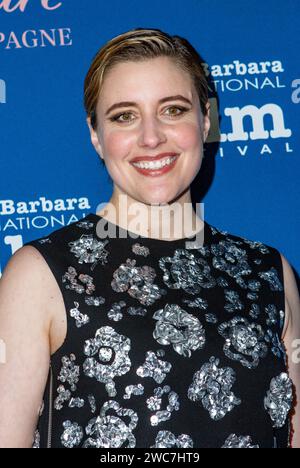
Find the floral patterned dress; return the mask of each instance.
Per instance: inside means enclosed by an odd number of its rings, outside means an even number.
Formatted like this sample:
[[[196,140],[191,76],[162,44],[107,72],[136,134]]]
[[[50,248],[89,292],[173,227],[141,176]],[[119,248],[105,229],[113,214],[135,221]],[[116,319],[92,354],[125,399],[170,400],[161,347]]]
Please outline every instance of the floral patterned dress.
[[[282,263],[279,252],[273,247],[219,230],[205,221],[202,244],[192,243],[197,237],[169,241],[137,236],[104,220],[110,228],[116,228],[116,238],[99,236],[98,227],[101,216],[89,212],[83,219],[26,244],[34,246],[44,257],[62,292],[67,314],[67,333],[64,343],[51,357],[49,375],[39,416],[33,447],[92,448],[289,448],[291,410],[293,399],[293,385],[288,375],[285,350],[281,341],[285,312]]]

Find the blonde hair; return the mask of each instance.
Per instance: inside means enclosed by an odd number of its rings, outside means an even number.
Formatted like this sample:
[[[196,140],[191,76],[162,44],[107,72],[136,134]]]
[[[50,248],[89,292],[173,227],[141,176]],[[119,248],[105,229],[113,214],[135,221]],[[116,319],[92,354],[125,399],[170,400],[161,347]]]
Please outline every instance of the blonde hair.
[[[199,54],[187,40],[177,35],[172,36],[158,29],[152,29],[136,28],[121,34],[113,38],[104,45],[96,54],[91,64],[84,81],[84,106],[88,117],[90,117],[92,127],[96,130],[97,122],[96,107],[104,80],[105,74],[115,65],[122,62],[141,61],[163,56],[169,57],[173,59],[175,64],[179,66],[191,76],[198,94],[202,113],[206,116],[207,112],[206,105],[208,101],[208,86]]]

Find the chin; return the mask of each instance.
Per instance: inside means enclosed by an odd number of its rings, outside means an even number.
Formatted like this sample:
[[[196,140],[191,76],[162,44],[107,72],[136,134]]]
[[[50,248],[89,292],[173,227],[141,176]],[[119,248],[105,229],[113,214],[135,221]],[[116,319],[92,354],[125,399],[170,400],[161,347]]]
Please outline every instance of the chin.
[[[170,197],[165,196],[163,197],[149,197],[148,199],[144,199],[144,203],[154,206],[164,206],[169,204],[173,201],[175,197],[174,196],[170,196]]]
[[[132,193],[134,199],[141,203],[151,206],[151,205],[156,206],[162,206],[167,205],[175,201],[180,197],[180,191],[178,185],[177,187],[169,187],[169,190],[166,190],[166,187],[156,187],[156,191],[154,187],[148,189],[148,188],[144,187],[144,193],[138,192],[135,196],[133,191]]]

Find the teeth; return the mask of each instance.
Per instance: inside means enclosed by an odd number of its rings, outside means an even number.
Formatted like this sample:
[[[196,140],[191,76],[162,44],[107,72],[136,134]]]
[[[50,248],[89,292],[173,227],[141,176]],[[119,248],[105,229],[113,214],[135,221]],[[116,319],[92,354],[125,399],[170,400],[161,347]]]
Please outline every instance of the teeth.
[[[176,156],[172,157],[170,157],[161,161],[142,162],[138,163],[133,163],[133,165],[139,168],[148,169],[159,169],[163,167],[172,163],[176,158]]]

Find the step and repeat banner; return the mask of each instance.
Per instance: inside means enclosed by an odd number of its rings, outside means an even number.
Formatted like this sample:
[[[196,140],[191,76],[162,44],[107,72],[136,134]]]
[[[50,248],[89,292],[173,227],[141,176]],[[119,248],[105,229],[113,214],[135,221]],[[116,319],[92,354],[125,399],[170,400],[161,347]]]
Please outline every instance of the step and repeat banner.
[[[209,82],[212,114],[212,125],[201,170],[192,187],[193,197],[204,206],[203,215],[209,223],[223,230],[274,246],[286,256],[296,272],[300,270],[300,251],[298,246],[300,227],[299,204],[300,135],[300,64],[299,57],[300,43],[299,26],[300,4],[299,0],[177,0],[169,1],[153,0],[149,2],[112,0],[0,0],[0,277],[10,256],[27,241],[40,237],[96,211],[99,204],[109,201],[112,191],[112,183],[90,141],[83,103],[83,81],[92,59],[100,47],[112,37],[136,27],[155,28],[187,38],[200,53]]]

